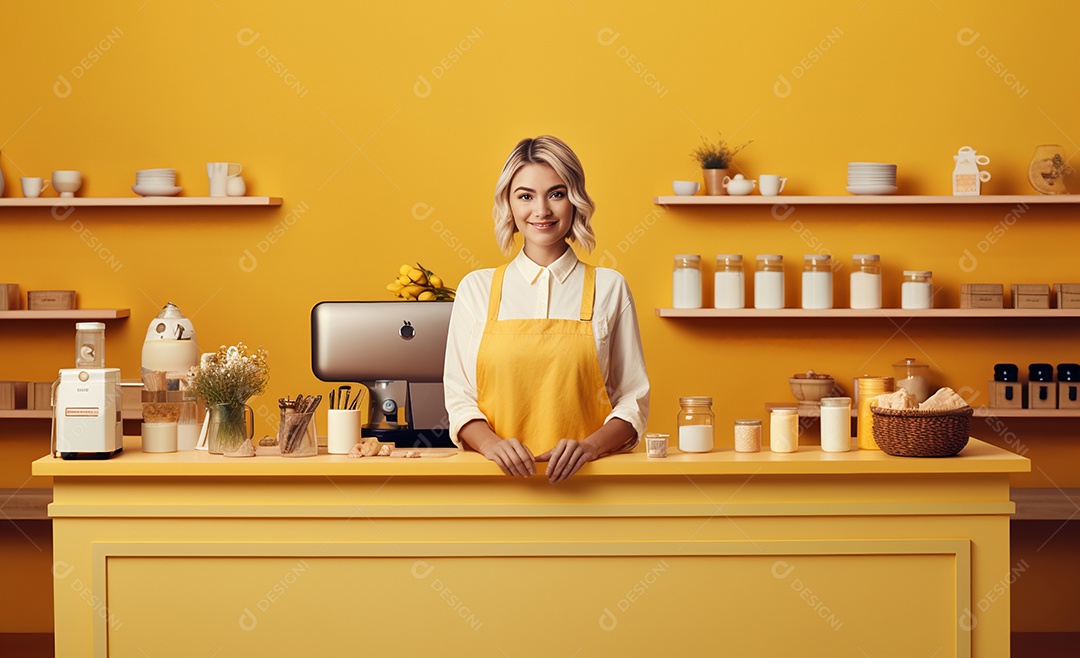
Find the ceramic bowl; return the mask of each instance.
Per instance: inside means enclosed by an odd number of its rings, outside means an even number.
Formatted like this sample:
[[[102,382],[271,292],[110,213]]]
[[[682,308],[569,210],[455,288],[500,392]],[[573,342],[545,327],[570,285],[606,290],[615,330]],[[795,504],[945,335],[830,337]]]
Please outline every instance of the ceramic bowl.
[[[672,182],[672,187],[675,194],[681,196],[691,196],[696,194],[700,188],[700,183],[693,181],[677,180]]]
[[[805,402],[820,402],[821,398],[830,396],[835,386],[835,382],[833,378],[821,378],[791,377],[789,381],[790,388],[797,400]]]
[[[51,183],[53,188],[63,197],[72,197],[81,185],[81,172],[73,170],[58,170],[52,172]]]

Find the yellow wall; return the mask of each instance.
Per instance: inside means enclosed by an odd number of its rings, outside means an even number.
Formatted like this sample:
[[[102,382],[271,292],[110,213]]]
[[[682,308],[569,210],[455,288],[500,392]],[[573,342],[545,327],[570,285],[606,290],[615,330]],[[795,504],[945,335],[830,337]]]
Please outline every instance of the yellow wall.
[[[474,1],[465,3],[313,3],[230,1],[185,3],[133,0],[96,3],[6,3],[0,29],[6,88],[0,107],[0,163],[9,196],[18,196],[18,176],[82,169],[84,196],[128,196],[137,168],[175,167],[187,195],[206,195],[205,161],[242,162],[250,193],[284,197],[281,209],[82,209],[57,219],[44,209],[0,210],[0,278],[28,289],[76,288],[83,307],[131,307],[131,319],[108,323],[107,362],[136,378],[146,323],[170,299],[192,318],[204,349],[241,341],[270,349],[272,387],[254,406],[266,412],[281,395],[328,390],[310,373],[308,316],[318,300],[387,298],[383,287],[402,262],[418,261],[455,283],[469,270],[502,262],[490,230],[491,193],[504,156],[519,138],[550,132],[570,142],[586,165],[599,242],[591,260],[623,271],[636,297],[653,391],[652,429],[671,431],[680,395],[713,394],[724,444],[733,418],[763,416],[763,402],[790,400],[786,377],[809,368],[832,373],[845,385],[858,373],[891,374],[890,363],[910,355],[932,364],[936,383],[982,390],[995,362],[1076,361],[1075,322],[752,322],[659,320],[653,309],[670,305],[670,260],[673,253],[782,253],[788,261],[788,305],[797,304],[797,267],[802,254],[827,249],[846,264],[837,285],[838,304],[846,303],[847,258],[854,252],[879,252],[886,267],[886,305],[897,305],[901,269],[933,269],[941,306],[958,304],[960,283],[1080,281],[1071,251],[1077,237],[1071,208],[1031,207],[1013,223],[1007,206],[889,208],[801,207],[777,220],[766,208],[662,209],[651,203],[675,179],[700,178],[688,155],[704,136],[754,141],[736,161],[750,178],[770,171],[791,177],[786,194],[842,194],[848,160],[897,162],[903,193],[949,194],[952,153],[967,144],[992,157],[986,193],[1027,194],[1026,166],[1037,143],[1063,143],[1071,155],[1080,137],[1080,96],[1069,72],[1080,7],[1067,2],[1036,10],[1014,2],[959,2],[675,3]],[[1017,486],[1080,486],[1074,422],[1009,420],[1004,428],[974,423],[975,436],[1023,450],[1036,466]],[[71,362],[72,327],[43,323],[0,325],[0,378],[50,380]],[[46,452],[45,423],[0,423],[6,458],[0,487],[49,485],[29,478],[29,459]],[[48,608],[3,603],[0,628],[49,629]],[[1078,630],[1066,613],[1026,623],[1020,611],[1016,630]]]

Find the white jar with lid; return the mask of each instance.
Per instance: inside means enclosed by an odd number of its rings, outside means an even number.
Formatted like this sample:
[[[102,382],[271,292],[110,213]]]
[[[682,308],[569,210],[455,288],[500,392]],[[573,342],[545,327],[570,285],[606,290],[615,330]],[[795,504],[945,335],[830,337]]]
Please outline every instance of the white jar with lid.
[[[680,411],[677,420],[679,450],[683,452],[701,453],[712,451],[714,446],[714,434],[715,416],[711,408],[712,398],[702,396],[680,397]]]
[[[903,275],[901,309],[929,309],[933,307],[932,271],[904,270]]]
[[[850,279],[850,309],[880,309],[882,304],[882,282],[880,256],[876,254],[854,254],[852,258],[853,269]]]
[[[804,255],[804,266],[802,276],[802,309],[828,309],[833,307],[833,293],[832,289],[833,279],[831,255],[808,254]]]
[[[784,277],[783,256],[774,254],[762,254],[756,256],[756,269],[754,279],[754,307],[760,309],[779,309],[784,308],[785,302]]]
[[[673,278],[673,308],[694,309],[702,307],[702,277],[700,265],[700,255],[684,254],[677,254],[674,259]]]
[[[820,400],[820,417],[821,447],[824,452],[845,452],[850,450],[851,444],[851,398],[845,397],[825,397]]]
[[[714,308],[721,309],[740,309],[745,307],[745,285],[742,255],[732,254],[717,254],[716,259],[716,267],[714,277]]]
[[[772,410],[770,416],[770,450],[775,453],[792,453],[798,451],[798,419],[797,408],[778,408]]]

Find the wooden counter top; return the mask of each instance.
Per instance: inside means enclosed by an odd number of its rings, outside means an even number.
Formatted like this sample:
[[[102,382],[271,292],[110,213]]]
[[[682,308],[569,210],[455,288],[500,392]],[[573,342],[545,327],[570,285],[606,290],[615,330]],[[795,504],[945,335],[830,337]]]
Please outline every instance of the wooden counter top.
[[[349,477],[474,476],[505,477],[494,464],[474,452],[460,452],[446,456],[412,459],[376,457],[358,458],[324,454],[307,458],[261,457],[247,458],[227,458],[201,451],[150,454],[141,452],[139,437],[126,437],[124,453],[109,460],[63,460],[45,456],[33,462],[33,475],[71,477],[123,477],[128,476],[211,477],[254,476],[258,477],[319,476]],[[845,453],[824,453],[816,446],[801,448],[797,454],[777,454],[766,450],[759,453],[737,453],[730,449],[701,454],[685,454],[673,448],[666,459],[650,459],[642,452],[607,457],[584,466],[576,477],[626,476],[759,474],[764,475],[1006,473],[1031,471],[1030,460],[972,438],[960,455],[950,458],[898,458],[876,451],[855,450]]]

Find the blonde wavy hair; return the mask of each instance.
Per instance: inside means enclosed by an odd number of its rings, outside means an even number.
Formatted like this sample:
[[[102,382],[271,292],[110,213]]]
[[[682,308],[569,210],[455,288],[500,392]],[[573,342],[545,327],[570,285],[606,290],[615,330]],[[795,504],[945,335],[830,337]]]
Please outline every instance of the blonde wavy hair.
[[[495,188],[493,214],[495,236],[499,247],[504,254],[511,255],[514,250],[514,235],[517,231],[510,204],[510,186],[513,178],[522,167],[529,164],[548,164],[567,186],[569,200],[575,209],[570,231],[565,239],[579,243],[589,253],[595,248],[596,240],[590,221],[596,206],[586,190],[584,170],[578,158],[566,143],[553,136],[543,135],[538,137],[523,139],[518,143],[505,162]]]

